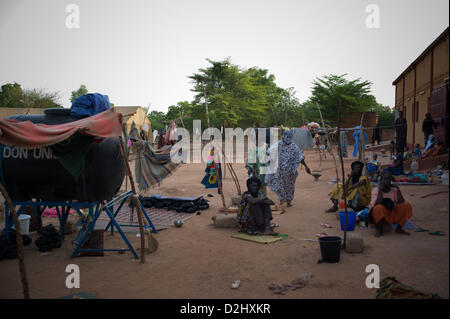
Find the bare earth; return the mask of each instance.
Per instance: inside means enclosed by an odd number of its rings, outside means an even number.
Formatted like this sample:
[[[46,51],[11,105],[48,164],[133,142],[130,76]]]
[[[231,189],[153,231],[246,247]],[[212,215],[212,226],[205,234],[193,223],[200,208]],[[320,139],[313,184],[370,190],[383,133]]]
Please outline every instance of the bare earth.
[[[341,251],[341,261],[336,264],[317,264],[321,257],[319,243],[298,240],[304,238],[316,239],[315,234],[321,232],[344,237],[335,214],[323,213],[331,204],[327,195],[333,186],[328,183],[335,175],[332,159],[328,156],[322,164],[323,175],[317,182],[303,170],[299,168],[294,205],[284,214],[274,216],[274,221],[281,226],[275,229],[280,233],[289,235],[288,239],[269,245],[262,245],[231,238],[236,229],[218,229],[212,226],[211,217],[216,214],[221,206],[221,200],[216,189],[206,190],[200,182],[204,175],[205,164],[185,164],[172,176],[165,180],[161,187],[152,190],[150,194],[177,196],[196,196],[201,195],[210,200],[211,208],[189,219],[182,228],[171,228],[158,233],[159,248],[155,253],[146,255],[146,263],[142,264],[129,253],[122,255],[115,252],[106,252],[104,257],[84,257],[69,259],[72,251],[71,239],[76,235],[69,235],[61,248],[53,250],[46,256],[41,255],[34,243],[25,248],[25,260],[32,298],[55,298],[79,291],[87,291],[101,298],[328,298],[375,298],[375,290],[366,288],[366,265],[376,264],[380,267],[381,277],[394,276],[400,281],[426,293],[435,292],[445,298],[449,298],[449,202],[448,193],[436,195],[421,199],[421,195],[449,188],[440,184],[431,186],[402,186],[401,191],[413,207],[413,223],[423,228],[444,231],[447,235],[442,237],[412,232],[410,236],[399,235],[391,232],[380,238],[375,238],[373,229],[355,229],[363,234],[365,247],[363,254],[351,254]],[[0,298],[23,298],[17,260],[0,260]],[[268,289],[270,283],[288,283],[305,273],[313,275],[306,287],[293,291],[287,291],[285,295],[277,295]],[[72,290],[65,288],[66,266],[71,263],[79,265],[81,274],[81,288]],[[122,248],[126,246],[117,232],[112,236],[105,232],[105,248]],[[230,205],[230,197],[237,192],[233,182],[227,171],[224,185],[227,204]],[[319,169],[319,156],[310,150],[304,153],[311,169]],[[240,179],[241,187],[245,190],[246,171],[243,164],[235,164],[234,168]],[[140,240],[132,234],[127,234],[134,247],[139,248]],[[242,282],[238,289],[231,289],[231,284],[238,279]],[[328,229],[320,226],[320,222],[330,223],[334,228]],[[348,173],[351,159],[345,159],[345,166]],[[275,194],[269,192],[271,199],[276,200]],[[38,236],[32,232],[33,242]],[[214,194],[211,199],[206,194]]]

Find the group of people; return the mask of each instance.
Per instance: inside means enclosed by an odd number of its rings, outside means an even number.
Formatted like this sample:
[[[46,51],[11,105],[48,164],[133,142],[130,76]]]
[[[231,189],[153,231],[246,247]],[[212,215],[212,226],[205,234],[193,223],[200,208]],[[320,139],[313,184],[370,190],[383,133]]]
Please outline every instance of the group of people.
[[[368,218],[370,224],[375,225],[376,229],[375,237],[380,237],[383,233],[383,224],[387,223],[391,225],[396,223],[396,233],[409,235],[403,228],[408,220],[412,217],[412,206],[406,202],[398,186],[392,184],[393,180],[393,176],[391,170],[386,170],[382,171],[377,187],[372,188],[371,184],[367,176],[363,174],[364,162],[356,161],[351,164],[351,173],[345,182],[345,186],[341,183],[336,184],[330,193],[330,199],[334,205],[325,212],[337,212],[339,203],[345,199],[347,201],[343,205],[355,212],[362,211],[367,208],[369,209]]]
[[[284,130],[281,140],[270,146],[266,145],[256,145],[256,152],[249,155],[257,157],[245,163],[249,176],[247,183],[248,190],[243,194],[238,213],[238,221],[241,232],[264,235],[277,235],[271,225],[272,216],[271,207],[275,203],[267,197],[266,186],[277,195],[281,205],[291,206],[294,198],[295,184],[298,174],[298,166],[303,165],[307,173],[311,175],[311,171],[306,163],[304,155],[298,146],[292,142],[292,131]],[[392,172],[388,170],[382,171],[378,186],[372,189],[369,178],[363,174],[364,163],[356,161],[351,164],[351,173],[345,182],[345,186],[341,183],[337,183],[329,194],[333,206],[325,212],[338,212],[340,202],[345,198],[347,202],[343,204],[356,212],[369,208],[369,221],[376,226],[376,236],[381,236],[383,232],[383,223],[397,224],[396,232],[402,234],[408,234],[403,228],[406,222],[412,215],[412,206],[405,201],[399,188],[392,184],[393,179]],[[260,160],[259,154],[265,154],[271,159],[275,159],[277,170],[266,174],[261,174],[261,167],[269,165]]]

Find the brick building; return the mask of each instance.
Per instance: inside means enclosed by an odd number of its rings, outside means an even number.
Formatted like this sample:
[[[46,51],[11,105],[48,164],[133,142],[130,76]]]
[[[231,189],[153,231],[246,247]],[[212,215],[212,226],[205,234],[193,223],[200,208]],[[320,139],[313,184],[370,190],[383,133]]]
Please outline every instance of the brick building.
[[[424,135],[422,131],[422,123],[427,112],[431,113],[434,120],[440,123],[440,126],[434,130],[434,135],[448,147],[448,133],[449,127],[448,123],[449,115],[448,109],[449,71],[449,27],[438,36],[392,83],[395,87],[395,110],[402,110],[408,124],[407,129],[407,143],[409,147],[419,143],[422,147],[424,143]]]

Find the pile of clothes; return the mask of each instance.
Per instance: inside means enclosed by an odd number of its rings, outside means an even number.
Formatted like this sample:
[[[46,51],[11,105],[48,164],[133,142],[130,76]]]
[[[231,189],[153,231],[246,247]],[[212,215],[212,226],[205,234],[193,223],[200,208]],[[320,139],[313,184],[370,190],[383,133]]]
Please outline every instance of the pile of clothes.
[[[161,197],[159,196],[144,197],[140,196],[139,198],[142,204],[145,208],[149,208],[153,207],[158,208],[165,208],[169,210],[174,210],[178,212],[193,213],[199,210],[205,210],[209,208],[209,202],[202,197],[194,198],[190,199]]]
[[[0,260],[7,259],[13,259],[17,258],[17,250],[16,235],[16,231],[13,229],[10,230],[8,238],[6,235],[6,230],[5,228],[0,236]],[[31,237],[27,235],[22,235],[23,246],[24,245],[25,246],[29,245],[32,241]]]
[[[54,248],[59,248],[62,244],[62,240],[60,234],[52,224],[51,224],[44,227],[42,227],[39,233],[40,237],[35,240],[35,243],[41,252],[46,252],[50,251]]]

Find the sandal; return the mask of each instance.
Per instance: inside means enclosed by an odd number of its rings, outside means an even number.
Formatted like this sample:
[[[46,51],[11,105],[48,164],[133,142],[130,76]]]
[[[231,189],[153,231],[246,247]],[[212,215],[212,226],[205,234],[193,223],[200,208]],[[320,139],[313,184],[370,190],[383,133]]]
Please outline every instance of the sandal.
[[[445,233],[441,231],[437,230],[439,231],[429,232],[429,235],[444,236],[445,236]]]
[[[315,235],[319,238],[327,237],[328,235],[325,233],[318,233]]]
[[[429,232],[430,230],[419,227],[414,231],[417,232]]]
[[[320,223],[322,227],[331,228],[332,228],[332,226],[326,223],[321,223],[323,222]]]

